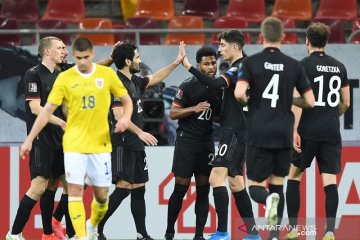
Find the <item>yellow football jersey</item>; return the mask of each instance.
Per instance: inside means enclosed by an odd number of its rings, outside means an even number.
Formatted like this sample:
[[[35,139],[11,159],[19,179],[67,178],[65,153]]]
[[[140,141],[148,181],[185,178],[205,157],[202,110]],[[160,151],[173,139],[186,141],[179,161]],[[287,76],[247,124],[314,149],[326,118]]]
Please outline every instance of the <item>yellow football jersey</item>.
[[[110,138],[108,116],[111,100],[111,94],[117,97],[121,97],[128,93],[116,74],[111,68],[94,64],[92,73],[86,74],[81,74],[75,66],[59,74],[48,97],[48,102],[58,106],[64,104],[68,110],[67,124],[63,138],[63,144],[64,152],[93,153],[98,153],[111,152],[112,148]]]

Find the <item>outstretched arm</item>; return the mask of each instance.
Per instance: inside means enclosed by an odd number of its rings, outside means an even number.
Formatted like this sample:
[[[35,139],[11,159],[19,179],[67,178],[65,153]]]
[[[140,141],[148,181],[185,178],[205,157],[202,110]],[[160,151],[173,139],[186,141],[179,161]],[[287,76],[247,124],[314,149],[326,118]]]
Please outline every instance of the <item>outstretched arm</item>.
[[[181,52],[181,49],[184,44],[183,42],[180,42],[179,48],[179,52],[176,59],[173,62],[162,69],[153,74],[149,76],[149,86],[155,85],[162,81],[183,61],[184,56]]]

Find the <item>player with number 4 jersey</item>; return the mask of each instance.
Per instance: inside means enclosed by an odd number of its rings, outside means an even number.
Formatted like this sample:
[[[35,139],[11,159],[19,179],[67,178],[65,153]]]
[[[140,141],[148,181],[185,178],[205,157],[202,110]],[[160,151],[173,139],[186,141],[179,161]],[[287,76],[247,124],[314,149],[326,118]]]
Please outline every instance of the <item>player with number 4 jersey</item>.
[[[270,225],[280,225],[284,207],[284,195],[283,190],[284,178],[289,172],[293,133],[294,119],[291,109],[292,104],[296,104],[301,107],[312,107],[314,103],[314,96],[304,70],[300,62],[286,55],[280,51],[281,41],[283,37],[283,23],[278,18],[268,17],[261,23],[261,34],[264,40],[263,44],[264,50],[245,59],[239,72],[235,90],[235,95],[239,101],[248,104],[247,122],[248,126],[246,164],[250,195],[254,201],[266,205],[265,217]],[[275,228],[270,233],[269,239],[279,239],[279,230]],[[294,87],[303,97],[293,98]],[[269,177],[269,193],[265,187]]]

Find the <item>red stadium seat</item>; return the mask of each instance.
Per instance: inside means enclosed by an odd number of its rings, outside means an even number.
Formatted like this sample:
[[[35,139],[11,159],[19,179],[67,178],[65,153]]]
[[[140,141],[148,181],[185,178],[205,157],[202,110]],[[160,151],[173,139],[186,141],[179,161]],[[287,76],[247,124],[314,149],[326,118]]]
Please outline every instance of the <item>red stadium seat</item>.
[[[328,18],[332,19],[353,20],[357,18],[358,16],[358,9],[357,0],[320,0],[320,3],[315,19],[323,19]]]
[[[112,22],[110,19],[104,18],[85,18],[80,21],[79,25],[79,29],[112,29]],[[114,35],[112,34],[97,34],[93,33],[95,34],[79,34],[78,33],[77,38],[84,37],[88,38],[92,41],[93,45],[108,45],[112,46],[114,43]]]
[[[310,0],[276,0],[274,6],[272,14],[272,16],[279,18],[286,19],[292,18],[293,19],[303,21],[311,21],[313,16],[312,13],[312,1]]]
[[[34,23],[38,20],[39,16],[39,9],[37,0],[4,0],[2,4],[1,13],[0,12],[1,17],[7,18],[10,19],[14,19],[19,23]]]
[[[129,18],[126,22],[124,27],[128,29],[154,29],[159,28],[158,22],[155,20],[151,18],[139,18],[135,17],[133,18]],[[140,34],[140,44],[143,45],[160,45],[160,35],[158,34],[147,34],[144,33]],[[132,42],[135,43],[135,34],[129,35],[131,34],[126,34],[123,40],[128,42]]]
[[[214,28],[224,29],[228,28],[231,29],[242,28],[246,28],[248,27],[248,23],[244,18],[236,16],[232,17],[224,16],[225,17],[220,17],[215,20],[214,24]],[[250,44],[251,42],[251,38],[249,33],[243,33],[245,37],[245,42],[246,44]],[[217,35],[218,34],[213,34],[211,40],[211,44],[216,45],[218,44]]]
[[[39,20],[36,25],[38,29],[67,29],[68,27],[68,23],[60,20]],[[69,34],[65,34],[54,33],[50,34],[40,34],[40,38],[51,35],[59,38],[67,45],[71,45],[71,37]]]
[[[329,26],[331,31],[331,33],[328,43],[345,43],[344,28],[344,22],[343,20],[335,19],[330,19],[324,18],[326,19],[315,19],[314,22],[321,22]]]
[[[296,33],[285,32],[285,37],[282,41],[283,44],[294,44],[298,43],[298,38]],[[296,28],[296,24],[294,19],[289,18],[287,19],[282,19],[284,26],[284,28],[292,29]]]
[[[20,45],[21,41],[20,34],[11,34],[7,35],[1,35],[0,40],[0,46],[15,46]],[[18,27],[17,22],[13,19],[0,18],[0,31],[4,29],[17,29]]]
[[[179,34],[175,33],[168,33],[165,39],[165,44],[168,45],[177,45],[181,42],[179,41],[183,41],[188,45],[204,45],[205,43],[205,34],[199,33],[183,33]],[[191,16],[176,16],[171,19],[170,19],[168,28],[179,29],[186,28],[184,29],[203,28],[203,21],[201,17]]]
[[[265,0],[229,0],[226,16],[230,16],[231,17],[235,16],[239,16],[245,19],[249,22],[252,22],[259,23],[264,19],[266,15],[265,6]]]
[[[84,0],[48,0],[48,4],[43,17],[41,18],[44,20],[59,20],[66,21],[72,23],[79,23],[81,19],[85,18],[85,11]]]
[[[219,16],[220,10],[220,5],[219,0],[185,0],[184,3],[183,8],[182,15],[186,15],[197,16],[201,17],[204,19],[213,20]]]
[[[354,20],[352,27],[352,33],[360,29],[360,18],[358,18]],[[354,43],[359,44],[360,42],[360,35],[357,35],[357,37],[356,35],[354,39],[353,37],[352,43]]]
[[[144,17],[153,18],[160,21],[165,21],[169,20],[175,15],[174,12],[174,1],[172,0],[161,0],[161,2],[158,0],[138,0],[136,8],[135,17]]]

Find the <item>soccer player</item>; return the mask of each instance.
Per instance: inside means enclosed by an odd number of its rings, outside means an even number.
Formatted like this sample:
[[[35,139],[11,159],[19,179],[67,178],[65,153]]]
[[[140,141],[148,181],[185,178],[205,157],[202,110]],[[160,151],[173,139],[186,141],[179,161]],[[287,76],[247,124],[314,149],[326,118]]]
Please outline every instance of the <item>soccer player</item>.
[[[235,90],[235,96],[240,102],[248,104],[247,122],[248,126],[247,143],[247,176],[249,180],[249,192],[253,200],[266,205],[266,216],[270,225],[280,225],[284,207],[284,195],[283,190],[284,178],[289,172],[294,120],[291,108],[293,101],[294,86],[303,97],[294,99],[294,104],[303,107],[312,107],[314,103],[314,96],[301,63],[280,52],[281,40],[284,36],[283,31],[283,24],[278,18],[268,17],[261,23],[261,34],[263,38],[263,51],[245,59],[240,70]],[[272,230],[269,239],[279,239],[278,230]],[[265,189],[266,181],[269,177],[269,192]]]
[[[310,166],[314,157],[315,157],[318,164],[322,179],[325,193],[325,205],[327,221],[324,240],[331,240],[335,239],[334,234],[335,221],[338,204],[337,175],[340,171],[341,167],[341,155],[342,143],[341,139],[339,117],[350,107],[350,96],[349,83],[345,66],[342,63],[325,53],[325,47],[330,35],[330,31],[329,27],[322,23],[313,23],[307,28],[306,37],[306,45],[309,56],[303,59],[302,63],[313,88],[316,101],[314,109],[307,109],[301,110],[299,107],[294,109],[295,120],[294,133],[294,147],[298,153],[296,155],[291,165],[288,179],[286,195],[287,207],[290,225],[294,230],[288,234],[288,239],[298,239],[298,234],[296,231],[297,219],[300,206],[300,194],[299,187],[302,175],[306,168]]]
[[[61,221],[64,215],[66,220],[66,234],[68,238],[72,238],[75,234],[75,232],[72,226],[69,214],[68,213],[68,194],[65,188],[57,207],[53,213],[52,224],[52,228],[55,235],[57,238],[64,240],[66,239],[62,226]],[[76,64],[67,62],[67,57],[69,53],[67,50],[66,46],[62,41],[62,49],[64,53],[64,57],[61,63],[56,66],[59,71],[56,72],[60,74],[60,71],[64,71],[74,66]],[[103,65],[105,66],[109,66],[113,63],[111,55],[97,62],[97,64]],[[113,48],[114,48],[123,42],[118,42],[114,44]],[[63,113],[66,115],[67,110],[63,106]],[[56,191],[56,188],[53,189]],[[56,184],[55,186],[57,186],[57,182]]]
[[[207,220],[209,208],[209,177],[211,169],[210,163],[214,156],[214,143],[212,137],[213,114],[220,109],[222,90],[214,90],[207,87],[194,77],[192,77],[182,82],[178,89],[170,111],[170,117],[174,120],[178,119],[178,124],[172,171],[175,177],[175,186],[169,200],[168,211],[167,229],[165,235],[165,240],[170,240],[174,239],[175,230],[174,226],[182,206],[182,202],[194,174],[196,183],[196,201],[195,205],[196,221],[196,230],[194,240],[203,240],[203,231]],[[203,47],[198,50],[196,54],[197,65],[199,70],[210,77],[215,78],[217,67],[217,53],[213,48],[207,47]]]
[[[183,64],[199,81],[212,88],[218,89],[223,88],[223,94],[220,117],[220,140],[218,152],[213,162],[213,166],[209,180],[213,190],[214,199],[218,220],[218,225],[216,233],[209,239],[214,240],[228,240],[230,237],[227,228],[229,198],[226,186],[226,178],[228,179],[229,185],[235,199],[236,205],[249,233],[244,239],[261,239],[257,231],[253,214],[251,202],[245,187],[243,176],[243,166],[245,159],[245,146],[246,124],[244,113],[242,108],[234,96],[234,90],[240,65],[244,58],[243,49],[245,39],[242,33],[236,30],[230,30],[232,31],[220,33],[218,37],[219,45],[219,52],[225,61],[229,61],[231,68],[221,76],[215,79],[202,73],[191,65],[186,56],[184,59]]]
[[[64,120],[64,116],[60,110],[51,115],[50,122],[38,136],[34,143],[34,147],[30,153],[30,163],[29,163],[31,179],[31,183],[30,187],[22,199],[19,206],[11,231],[7,234],[6,239],[11,240],[22,239],[22,231],[30,216],[32,209],[40,198],[40,204],[44,234],[42,235],[42,239],[55,240],[56,238],[52,230],[51,221],[54,199],[57,186],[54,185],[58,182],[54,180],[65,174],[64,168],[62,146],[62,134],[66,124]],[[27,132],[29,133],[37,116],[40,112],[45,104],[47,98],[55,80],[59,73],[56,69],[57,64],[63,62],[64,54],[62,47],[63,42],[59,39],[54,37],[45,37],[40,40],[38,47],[38,52],[42,59],[41,63],[29,69],[26,73],[24,79],[25,83],[26,117]],[[66,183],[63,187],[66,188]]]
[[[149,133],[142,130],[143,126],[141,98],[146,88],[159,83],[167,77],[182,61],[182,59],[179,53],[175,61],[165,67],[154,74],[143,77],[134,75],[140,71],[140,64],[141,60],[136,45],[126,43],[118,46],[113,51],[112,56],[115,64],[118,70],[117,74],[121,81],[128,91],[132,101],[134,109],[129,126],[128,130],[122,133],[112,133],[111,138],[113,146],[113,151],[111,156],[112,162],[112,180],[116,187],[114,191],[109,198],[109,208],[105,216],[98,227],[99,240],[106,240],[103,230],[106,222],[109,218],[116,210],[124,199],[131,193],[131,210],[135,223],[137,231],[137,240],[152,240],[152,238],[148,235],[145,224],[146,209],[145,204],[145,184],[148,180],[148,168],[144,144],[151,146],[157,145],[157,139]],[[112,121],[116,121],[123,116],[124,109],[122,101],[115,97],[112,104]]]
[[[59,74],[50,93],[46,104],[36,120],[27,138],[20,148],[21,156],[32,149],[32,143],[39,133],[51,118],[51,114],[62,104],[66,106],[68,113],[67,122],[63,139],[65,170],[69,193],[68,204],[70,217],[78,239],[87,239],[86,235],[91,240],[97,239],[96,227],[108,209],[108,190],[111,180],[111,168],[110,153],[112,149],[110,139],[108,120],[108,110],[110,106],[110,94],[120,98],[124,108],[124,115],[116,123],[115,131],[123,131],[127,128],[132,112],[132,105],[131,100],[125,89],[112,69],[93,63],[93,59],[95,54],[90,39],[80,38],[73,43],[73,55],[76,65],[68,70]],[[94,196],[91,206],[91,215],[85,226],[85,210],[82,199],[85,182],[93,186]]]

